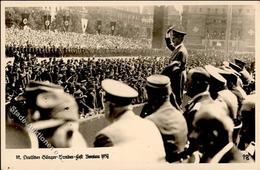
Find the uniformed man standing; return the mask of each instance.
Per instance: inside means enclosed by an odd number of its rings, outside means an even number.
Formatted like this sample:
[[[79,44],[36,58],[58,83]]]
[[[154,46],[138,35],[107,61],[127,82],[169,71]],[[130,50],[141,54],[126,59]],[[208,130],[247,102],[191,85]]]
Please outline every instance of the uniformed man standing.
[[[184,114],[183,114],[187,122],[187,123],[189,134],[192,130],[192,122],[194,117],[196,113],[200,108],[201,106],[209,103],[213,101],[213,100],[210,95],[209,90],[209,84],[210,76],[207,72],[206,70],[201,67],[196,67],[190,70],[189,71],[187,77],[187,95],[192,98],[191,99],[187,104],[185,107],[185,110]]]
[[[187,34],[184,32],[182,27],[172,27],[167,30],[167,31],[165,39],[167,47],[172,51],[172,53],[170,59],[170,63],[162,72],[162,74],[167,76],[169,77],[171,81],[171,85],[173,93],[176,97],[176,98],[178,105],[182,104],[184,86],[186,79],[186,66],[188,55],[187,49],[185,47],[183,43],[184,37]],[[172,39],[170,38],[170,34],[172,31]]]
[[[158,162],[165,161],[165,153],[160,133],[154,123],[148,120],[140,118],[139,116],[134,114],[132,110],[131,105],[132,100],[138,96],[137,91],[125,84],[121,82],[114,80],[110,79],[106,79],[101,82],[102,87],[106,93],[104,97],[105,103],[105,116],[111,123],[110,125],[104,128],[104,129],[97,133],[96,138],[94,144],[95,147],[106,147],[113,146],[118,149],[118,153],[123,161],[135,161]]]
[[[171,104],[170,99],[171,90],[170,85],[170,80],[167,76],[161,75],[152,75],[147,78],[146,88],[148,99],[148,103],[143,109],[143,113],[147,112],[150,114],[145,118],[154,122],[159,129],[161,133],[164,144],[166,155],[166,160],[171,163],[179,161],[185,158],[183,157],[187,155],[181,154],[184,152],[187,141],[187,127],[186,122],[182,113]]]

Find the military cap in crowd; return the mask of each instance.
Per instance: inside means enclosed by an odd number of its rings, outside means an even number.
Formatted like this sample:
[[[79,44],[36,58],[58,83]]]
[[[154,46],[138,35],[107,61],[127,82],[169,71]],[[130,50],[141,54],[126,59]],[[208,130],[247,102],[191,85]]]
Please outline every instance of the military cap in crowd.
[[[157,75],[152,75],[148,77],[147,78],[146,89],[151,93],[158,93],[160,95],[169,95],[171,92],[170,81],[169,77],[163,75],[155,74]]]
[[[242,68],[236,64],[231,62],[229,62],[229,67],[238,72],[241,72],[242,70]]]
[[[227,82],[231,81],[232,83],[236,85],[238,80],[238,78],[237,74],[240,74],[238,73],[234,70],[226,68],[222,69],[218,68],[216,68],[216,71],[221,75],[227,80]]]
[[[234,60],[236,65],[237,65],[243,69],[246,65],[247,64],[243,61],[239,59],[236,59]]]
[[[105,99],[120,106],[125,106],[131,104],[132,100],[138,96],[138,92],[134,89],[126,84],[122,82],[111,79],[106,79],[101,82],[101,85],[105,92],[106,92]]]
[[[211,65],[206,65],[205,68],[206,70],[210,75],[212,83],[213,84],[217,86],[217,85],[224,86],[226,85],[226,81],[223,76],[222,76],[217,72],[217,68]]]
[[[197,67],[193,68],[189,70],[189,74],[191,74],[191,77],[194,79],[204,81],[209,81],[210,75],[204,68],[200,67]]]

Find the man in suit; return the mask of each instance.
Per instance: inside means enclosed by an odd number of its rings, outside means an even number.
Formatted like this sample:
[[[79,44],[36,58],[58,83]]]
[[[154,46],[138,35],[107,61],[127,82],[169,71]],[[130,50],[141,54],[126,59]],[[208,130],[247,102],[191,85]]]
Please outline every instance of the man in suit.
[[[226,110],[220,102],[214,102],[207,105],[203,105],[199,110],[195,116],[193,122],[193,132],[188,136],[192,139],[197,142],[198,149],[202,154],[200,161],[202,163],[237,163],[246,162],[240,150],[236,147],[232,141],[232,134],[234,126],[232,119],[228,115]]]
[[[179,161],[185,158],[183,157],[187,155],[181,154],[184,152],[187,141],[187,127],[186,122],[182,114],[182,112],[177,109],[171,104],[170,99],[171,90],[170,85],[170,80],[167,76],[161,75],[152,75],[147,78],[146,88],[148,99],[148,104],[143,109],[143,113],[148,112],[149,114],[146,119],[153,121],[159,129],[161,133],[164,144],[166,155],[166,160],[171,163]]]
[[[165,39],[167,47],[172,51],[172,53],[170,59],[170,63],[162,72],[162,74],[167,76],[169,77],[171,81],[171,85],[173,93],[176,97],[176,98],[178,105],[181,105],[182,103],[183,94],[184,86],[186,79],[186,66],[188,55],[187,49],[185,47],[183,43],[184,37],[187,34],[184,32],[182,27],[172,27],[167,30],[167,31]],[[172,39],[170,38],[170,34],[172,31]]]
[[[105,117],[112,123],[97,133],[94,143],[94,147],[115,147],[118,151],[122,160],[129,161],[161,162],[161,161],[165,162],[165,153],[161,136],[159,131],[153,122],[149,120],[143,119],[133,113],[131,103],[138,95],[137,91],[131,87],[124,83],[114,80],[110,79],[106,79],[101,82],[102,87],[106,93],[104,97],[105,103]]]

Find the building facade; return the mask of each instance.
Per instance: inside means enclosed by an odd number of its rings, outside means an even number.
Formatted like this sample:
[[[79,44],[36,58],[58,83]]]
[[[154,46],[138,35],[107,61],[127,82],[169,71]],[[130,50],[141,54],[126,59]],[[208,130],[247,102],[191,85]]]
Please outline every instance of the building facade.
[[[187,32],[186,44],[197,48],[214,49],[227,49],[227,47],[229,51],[254,51],[255,33],[255,10],[253,6],[237,5],[232,6],[222,5],[205,5],[201,6],[184,6],[183,11],[182,22]]]

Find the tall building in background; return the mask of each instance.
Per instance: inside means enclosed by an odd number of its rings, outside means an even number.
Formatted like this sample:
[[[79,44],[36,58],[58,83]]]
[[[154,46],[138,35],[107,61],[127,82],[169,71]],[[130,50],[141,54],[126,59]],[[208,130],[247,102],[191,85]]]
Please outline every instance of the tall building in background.
[[[214,49],[222,49],[228,45],[230,51],[254,51],[254,47],[255,19],[254,21],[255,14],[255,10],[253,6],[237,5],[231,6],[229,10],[227,5],[205,5],[201,6],[183,6],[183,20],[182,22],[185,27],[187,31],[186,45],[197,48]],[[229,33],[230,35],[227,42],[226,38],[227,29],[231,31]],[[227,11],[231,11],[230,15]],[[231,23],[228,24],[229,19]]]

